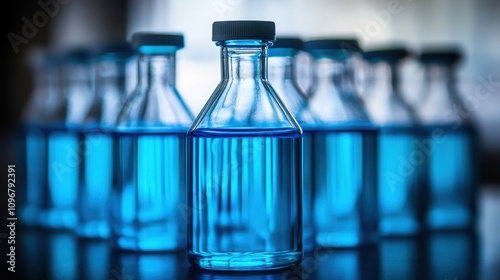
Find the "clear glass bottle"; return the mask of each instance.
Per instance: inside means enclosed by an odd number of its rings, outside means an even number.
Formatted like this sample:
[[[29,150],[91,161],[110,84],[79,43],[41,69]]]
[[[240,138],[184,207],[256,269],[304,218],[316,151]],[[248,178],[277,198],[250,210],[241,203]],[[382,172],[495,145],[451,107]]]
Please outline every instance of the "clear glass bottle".
[[[84,151],[80,170],[82,170],[78,196],[78,225],[77,232],[79,236],[93,238],[105,238],[109,236],[109,194],[111,190],[112,175],[113,151],[111,131],[127,94],[127,80],[130,66],[134,52],[131,45],[127,43],[106,44],[96,47],[93,61],[95,69],[95,96],[89,111],[87,112],[82,130],[81,148]]]
[[[184,46],[184,38],[181,34],[139,33],[132,35],[132,44],[137,54],[138,72],[137,87],[127,99],[119,115],[114,134],[114,155],[111,209],[112,241],[114,246],[123,249],[141,251],[153,251],[176,250],[185,248],[186,236],[186,217],[182,211],[185,204],[186,176],[186,133],[194,117],[178,92],[175,81],[176,52]]]
[[[77,222],[77,199],[78,185],[81,178],[80,169],[84,151],[80,149],[80,134],[85,115],[90,107],[94,93],[92,89],[91,72],[91,55],[88,48],[76,47],[63,52],[61,93],[58,97],[60,103],[52,112],[50,125],[47,129],[48,137],[48,152],[47,157],[48,179],[47,187],[44,191],[44,206],[41,213],[41,223],[45,226],[51,228],[75,229]]]
[[[440,48],[424,49],[418,58],[425,70],[425,82],[422,102],[418,109],[418,114],[425,127],[427,138],[421,149],[428,161],[428,182],[429,186],[428,207],[426,219],[426,225],[430,230],[461,229],[469,229],[475,226],[476,218],[479,153],[478,136],[471,114],[463,104],[457,88],[456,68],[463,55],[459,49],[442,47]]]
[[[314,40],[305,42],[305,49],[314,57],[312,93],[309,105],[312,111],[320,119],[320,124],[315,132],[314,139],[315,186],[314,207],[316,244],[327,247],[353,247],[376,242],[378,235],[377,154],[377,130],[368,117],[361,99],[355,90],[353,58],[361,51],[355,39],[331,38],[332,39]]]
[[[419,156],[418,145],[423,139],[418,123],[418,119],[414,110],[406,101],[400,87],[400,66],[409,55],[409,51],[400,45],[391,47],[374,49],[363,53],[363,57],[368,64],[368,69],[365,95],[364,93],[365,104],[372,121],[379,126],[378,151],[378,181],[380,221],[379,228],[382,235],[386,236],[405,235],[411,235],[419,233],[423,224],[423,211],[422,206],[425,187],[425,174],[426,168],[425,161],[415,161],[415,157]]]
[[[303,42],[300,38],[292,37],[278,37],[269,48],[269,55],[268,64],[269,72],[268,79],[276,92],[287,108],[295,118],[303,130],[302,145],[302,202],[303,246],[304,250],[309,250],[314,248],[315,243],[314,238],[313,207],[314,173],[313,175],[313,153],[314,149],[313,142],[313,132],[318,122],[316,117],[309,110],[306,96],[299,87],[297,83],[296,71],[296,63],[299,52],[303,50]]]
[[[194,266],[216,270],[261,270],[281,268],[299,263],[302,257],[301,174],[301,140],[302,130],[292,115],[286,108],[267,80],[267,69],[268,47],[275,38],[275,22],[261,21],[223,21],[213,23],[212,39],[221,47],[221,81],[188,132],[188,210],[188,260]]]

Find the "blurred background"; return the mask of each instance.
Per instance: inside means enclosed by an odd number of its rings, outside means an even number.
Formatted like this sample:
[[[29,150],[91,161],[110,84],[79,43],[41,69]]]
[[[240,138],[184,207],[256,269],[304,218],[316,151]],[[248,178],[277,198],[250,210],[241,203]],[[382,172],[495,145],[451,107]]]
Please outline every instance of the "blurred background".
[[[243,19],[259,19],[276,21],[278,35],[295,35],[306,39],[329,36],[356,36],[363,47],[367,49],[382,44],[394,42],[403,43],[416,52],[425,45],[446,44],[458,45],[465,51],[465,58],[459,68],[459,88],[467,108],[471,110],[480,132],[483,151],[482,176],[483,184],[500,184],[500,35],[497,30],[500,25],[500,2],[495,0],[468,1],[464,0],[415,1],[409,0],[367,0],[353,1],[331,0],[185,0],[181,1],[167,0],[43,0],[39,1],[17,1],[12,3],[12,9],[6,10],[7,17],[4,58],[7,72],[2,83],[5,101],[1,102],[0,117],[3,135],[2,141],[8,141],[8,136],[17,124],[33,90],[33,74],[30,70],[29,52],[36,47],[61,48],[84,45],[93,45],[107,41],[128,40],[133,32],[142,31],[182,32],[185,36],[186,47],[178,53],[178,87],[193,112],[198,113],[219,81],[219,49],[211,40],[211,23],[218,20]],[[421,95],[422,70],[416,61],[409,59],[403,66],[403,85],[409,101],[413,103],[418,102]],[[305,74],[300,80],[300,85],[306,88],[309,82]],[[301,63],[303,73],[307,74],[307,57]],[[473,94],[484,96],[481,101]]]
[[[36,1],[11,1],[9,9],[3,8],[7,18],[4,25],[4,54],[2,64],[6,69],[1,85],[4,101],[0,103],[0,164],[4,167],[15,162],[15,133],[24,109],[33,92],[34,78],[30,66],[33,62],[30,58],[31,51],[37,48],[66,48],[76,46],[93,46],[100,43],[128,40],[135,31],[181,32],[185,35],[186,47],[178,52],[177,75],[178,89],[194,113],[198,113],[220,80],[219,49],[211,40],[211,26],[214,21],[237,19],[262,19],[276,22],[278,36],[293,35],[308,39],[331,36],[355,36],[365,49],[392,42],[403,43],[416,52],[426,45],[447,44],[458,45],[464,52],[465,57],[458,69],[459,89],[466,107],[471,111],[481,137],[481,187],[500,189],[500,32],[500,0],[468,0],[364,0],[354,1],[332,0],[111,0],[41,0]],[[431,265],[409,269],[413,278],[423,270],[443,269],[434,279],[459,279],[455,270],[475,268],[477,259],[471,248],[479,247],[467,237],[463,242],[446,237],[430,241],[439,245],[431,253]],[[32,244],[41,246],[33,261],[43,260],[37,269],[33,270],[34,276],[47,270],[64,271],[46,264],[75,263],[76,240],[40,236],[34,244],[25,242],[22,246],[38,248]],[[480,254],[487,272],[482,279],[493,279],[499,267],[500,255],[498,233],[498,215],[491,215],[484,222],[484,244],[488,244]],[[402,80],[406,96],[413,105],[421,100],[422,67],[412,58],[404,62]],[[366,267],[360,270],[361,259],[356,252],[341,252],[331,258],[339,269],[349,270],[349,262],[354,266],[353,273],[366,272]],[[401,254],[392,252],[399,250],[404,255],[421,247],[420,243],[411,245],[409,249],[396,243],[384,249],[390,257],[389,265],[400,263]],[[488,192],[482,206],[491,213],[498,213],[498,192]],[[307,56],[301,56],[300,87],[308,88]],[[163,267],[134,257],[129,258],[146,265],[148,272],[164,276],[165,271],[151,271],[150,267]],[[46,260],[46,252],[51,251],[50,246],[67,248],[66,254],[53,254]],[[106,254],[89,250],[91,268],[95,263],[94,256]],[[128,267],[129,257],[120,262],[112,268]],[[402,262],[413,264],[425,262],[408,257]],[[103,267],[103,275],[109,275],[110,268]],[[382,269],[398,272],[393,268],[382,265]],[[139,275],[137,271],[127,271],[121,273]],[[186,267],[179,266],[178,271],[187,271]],[[25,267],[36,267],[27,261]],[[170,262],[160,258],[160,263]],[[325,271],[326,279],[331,276]],[[185,265],[183,261],[173,261]],[[406,277],[391,277],[397,279]]]

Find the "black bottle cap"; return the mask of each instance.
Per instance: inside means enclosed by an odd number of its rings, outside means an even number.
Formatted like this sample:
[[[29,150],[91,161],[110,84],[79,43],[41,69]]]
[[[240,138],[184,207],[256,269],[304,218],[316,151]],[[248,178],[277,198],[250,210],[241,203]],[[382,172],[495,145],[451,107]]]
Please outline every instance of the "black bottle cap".
[[[406,48],[402,47],[394,47],[390,48],[382,48],[374,49],[363,52],[363,58],[367,61],[371,63],[375,63],[381,61],[396,62],[410,55],[410,52]]]
[[[463,53],[459,48],[453,47],[436,47],[430,48],[423,48],[418,58],[424,64],[437,64],[452,65],[458,63],[463,57]]]
[[[144,46],[171,46],[179,48],[184,48],[184,38],[182,34],[164,33],[137,32],[132,35],[132,45],[134,49],[137,49]]]
[[[90,49],[90,48],[83,46],[77,46],[66,49],[65,52],[64,50],[62,56],[65,61],[68,62],[84,63],[90,61],[92,57],[92,53]]]
[[[218,21],[213,23],[212,28],[212,41],[240,40],[253,40],[275,40],[275,23],[271,21]]]
[[[327,39],[309,40],[304,43],[304,49],[309,52],[313,51],[324,50],[346,50],[356,52],[360,52],[361,50],[357,40],[353,38],[330,38],[332,39]]]
[[[304,43],[300,38],[294,37],[277,37],[273,44],[271,48],[275,49],[279,48],[286,49],[303,50]]]

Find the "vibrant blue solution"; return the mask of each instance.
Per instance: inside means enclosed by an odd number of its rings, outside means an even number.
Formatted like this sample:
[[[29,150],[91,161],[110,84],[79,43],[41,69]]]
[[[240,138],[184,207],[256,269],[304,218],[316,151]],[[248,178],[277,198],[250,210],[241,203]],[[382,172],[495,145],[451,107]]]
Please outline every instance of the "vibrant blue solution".
[[[419,233],[423,226],[422,204],[425,187],[426,157],[422,149],[424,146],[423,134],[420,129],[414,126],[404,126],[387,126],[381,127],[379,136],[378,145],[379,156],[378,161],[379,172],[378,179],[380,210],[380,229],[381,235],[388,236],[398,236],[413,235]]]
[[[98,238],[104,238],[108,237],[110,232],[109,225],[109,195],[111,187],[112,177],[112,160],[113,156],[112,137],[105,129],[97,127],[87,127],[82,132],[81,149],[82,147],[83,160],[81,164],[83,180],[81,182],[78,195],[78,215],[79,221],[77,231],[78,235],[83,237]]]
[[[47,155],[48,183],[42,191],[43,203],[41,214],[41,224],[45,227],[59,229],[74,229],[77,224],[77,214],[76,210],[77,202],[78,183],[80,178],[80,173],[79,169],[82,158],[79,141],[78,131],[74,128],[69,129],[62,126],[55,125],[48,128],[48,150]]]
[[[315,132],[314,136],[315,154],[314,152],[315,176],[314,212],[316,231],[316,243],[321,246],[328,247],[354,247],[376,242],[378,237],[378,223],[377,166],[377,129],[370,126],[351,126],[343,125],[324,128]]]
[[[456,127],[451,126],[432,126],[426,127],[428,137],[427,146],[427,152],[429,156],[429,187],[428,210],[426,221],[428,228],[435,230],[458,229],[469,229],[474,227],[476,212],[478,160],[478,153],[477,134],[473,127],[469,125],[461,125]]]
[[[25,129],[24,133],[26,154],[26,200],[22,212],[22,222],[27,225],[31,226],[35,226],[39,224],[39,214],[41,210],[43,202],[43,196],[42,191],[47,188],[47,141],[46,134],[43,128],[40,126],[29,125]]]
[[[181,131],[177,130],[143,131],[132,130],[113,133],[114,148],[113,167],[114,171],[111,195],[112,215],[111,219],[113,246],[127,250],[148,251],[176,250],[185,248],[186,238],[186,226],[187,218],[185,214],[186,206],[185,200],[186,194],[186,130]]]
[[[189,180],[188,199],[189,220],[188,227],[188,259],[191,264],[208,269],[241,270],[253,270],[286,267],[300,262],[302,256],[301,169],[301,136],[296,129],[281,129],[257,130],[246,129],[222,130],[198,129],[188,135]]]

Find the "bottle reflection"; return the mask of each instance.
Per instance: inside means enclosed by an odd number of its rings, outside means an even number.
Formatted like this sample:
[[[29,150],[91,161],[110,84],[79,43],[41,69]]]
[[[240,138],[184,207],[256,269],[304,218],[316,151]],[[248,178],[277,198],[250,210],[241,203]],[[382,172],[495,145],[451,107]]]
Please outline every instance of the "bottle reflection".
[[[303,272],[303,278],[296,279],[380,279],[380,265],[378,248],[375,246],[368,246],[355,249],[316,249],[304,257],[301,265]]]
[[[382,279],[428,279],[428,270],[425,261],[424,255],[425,251],[424,242],[421,238],[397,238],[393,239],[387,239],[382,241],[380,245],[381,261],[381,271]]]
[[[49,270],[47,279],[59,279],[63,280],[70,279],[78,279],[78,247],[77,238],[72,233],[66,232],[51,232],[48,239],[49,248],[48,252]]]
[[[215,271],[205,270],[193,267],[190,267],[188,272],[187,279],[198,280],[237,280],[241,279],[246,280],[271,280],[308,279],[303,277],[302,272],[300,267],[296,266],[287,269],[283,269],[264,271]]]
[[[79,272],[80,279],[96,280],[103,279],[110,279],[110,269],[109,265],[110,251],[110,246],[107,241],[94,239],[88,240],[80,239],[79,244],[79,266],[80,274]]]
[[[444,233],[436,233],[429,236],[427,243],[427,260],[429,263],[429,279],[476,279],[479,277],[478,268],[479,259],[478,248],[478,238],[475,233],[461,232],[448,232]]]
[[[111,279],[190,279],[185,276],[188,267],[185,252],[153,253],[141,253],[127,252],[115,250],[112,254],[110,272]]]

